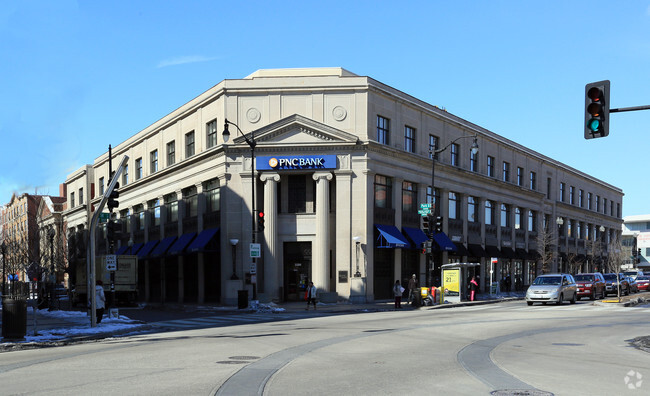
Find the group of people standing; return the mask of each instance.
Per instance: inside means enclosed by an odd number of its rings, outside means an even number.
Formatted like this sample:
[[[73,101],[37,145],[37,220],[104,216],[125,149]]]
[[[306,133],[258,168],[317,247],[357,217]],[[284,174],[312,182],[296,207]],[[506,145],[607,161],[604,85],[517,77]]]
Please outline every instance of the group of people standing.
[[[413,274],[408,283],[408,303],[413,304],[414,299],[418,298],[417,293],[421,293],[420,292],[419,284],[417,279],[416,274]],[[403,294],[406,289],[401,285],[399,280],[396,280],[392,290],[395,300],[395,309],[402,309],[401,302]],[[479,284],[476,276],[472,276],[472,277],[468,285],[469,291],[469,301],[475,301],[479,288]]]

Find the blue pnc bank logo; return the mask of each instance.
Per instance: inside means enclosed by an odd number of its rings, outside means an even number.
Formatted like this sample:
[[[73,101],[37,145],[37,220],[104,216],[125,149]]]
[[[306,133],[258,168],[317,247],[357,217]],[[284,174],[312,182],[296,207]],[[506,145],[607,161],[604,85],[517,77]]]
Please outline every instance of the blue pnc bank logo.
[[[260,170],[280,170],[303,169],[336,169],[336,155],[324,155],[322,156],[284,156],[262,157],[257,157],[257,168]]]

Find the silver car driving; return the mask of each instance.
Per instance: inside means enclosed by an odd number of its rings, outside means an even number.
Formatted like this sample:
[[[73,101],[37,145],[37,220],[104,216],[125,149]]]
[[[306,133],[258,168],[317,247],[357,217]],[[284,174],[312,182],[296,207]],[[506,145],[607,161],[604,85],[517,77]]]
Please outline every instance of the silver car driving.
[[[570,274],[545,274],[537,277],[529,287],[526,294],[526,301],[529,306],[536,302],[540,302],[545,305],[548,302],[554,302],[559,305],[565,300],[569,300],[571,304],[575,304],[577,297],[577,289],[575,281]]]

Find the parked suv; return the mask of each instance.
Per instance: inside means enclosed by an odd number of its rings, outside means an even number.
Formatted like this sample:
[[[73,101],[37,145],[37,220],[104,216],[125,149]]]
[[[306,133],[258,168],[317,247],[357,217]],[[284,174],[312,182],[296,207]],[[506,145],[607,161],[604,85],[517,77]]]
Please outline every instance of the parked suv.
[[[574,276],[576,282],[578,299],[584,297],[588,297],[592,300],[599,298],[605,298],[606,293],[605,288],[605,279],[601,273],[581,273]]]
[[[537,277],[529,287],[526,294],[526,302],[530,307],[535,302],[540,302],[545,305],[548,302],[555,302],[558,306],[564,301],[568,299],[572,305],[577,301],[577,289],[575,281],[571,274],[545,274]]]
[[[606,294],[611,294],[618,295],[618,288],[620,282],[620,295],[630,295],[630,287],[628,282],[623,273],[609,273],[603,275],[606,282]]]
[[[642,272],[644,271],[636,270],[630,270],[628,271],[624,271],[624,275],[632,278],[636,280],[638,276],[642,276],[646,275]]]

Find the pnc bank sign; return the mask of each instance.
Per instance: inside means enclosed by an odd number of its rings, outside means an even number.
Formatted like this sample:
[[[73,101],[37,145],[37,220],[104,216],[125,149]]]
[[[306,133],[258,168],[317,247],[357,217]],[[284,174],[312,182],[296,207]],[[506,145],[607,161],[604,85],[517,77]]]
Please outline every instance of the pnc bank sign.
[[[323,155],[321,156],[261,156],[257,157],[256,165],[258,170],[284,170],[307,169],[336,169],[336,155]]]

